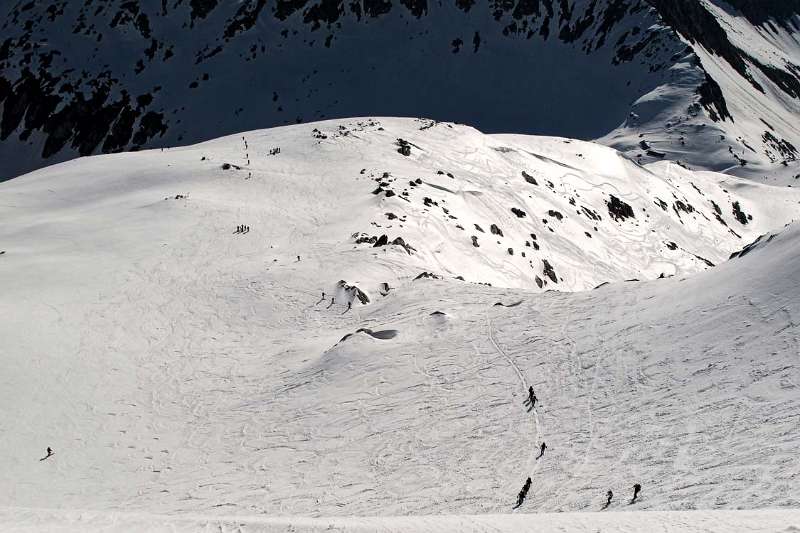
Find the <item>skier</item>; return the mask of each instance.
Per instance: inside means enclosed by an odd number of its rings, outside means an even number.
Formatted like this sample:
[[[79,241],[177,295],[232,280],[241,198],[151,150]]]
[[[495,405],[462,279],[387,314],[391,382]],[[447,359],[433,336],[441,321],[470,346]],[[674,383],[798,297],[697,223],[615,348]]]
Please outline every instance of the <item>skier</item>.
[[[348,302],[347,306],[347,310],[350,311],[352,306],[352,302]]]
[[[532,386],[530,386],[529,389],[529,396],[528,400],[531,404],[531,408],[535,408],[535,406],[537,399],[536,395]]]
[[[633,497],[630,503],[633,504],[636,500],[640,491],[641,491],[641,486],[638,482],[633,486],[634,492]]]
[[[610,490],[608,490],[607,493],[607,500],[605,506],[603,507],[604,509],[609,507],[611,503],[613,496],[613,492]]]
[[[547,447],[545,442],[542,442],[541,446],[540,447],[540,453],[538,457],[537,455],[537,460],[543,456],[545,451]]]
[[[519,493],[517,502],[516,507],[520,507],[524,501],[531,486],[532,482],[531,478],[528,477],[523,487]]]
[[[302,259],[300,259],[300,255],[297,255],[297,260],[298,262]]]
[[[40,462],[49,459],[54,453],[52,449],[53,448],[47,447],[46,452],[46,456],[43,457],[39,459]]]
[[[324,291],[322,291],[321,299],[324,300],[326,299],[326,296]]]

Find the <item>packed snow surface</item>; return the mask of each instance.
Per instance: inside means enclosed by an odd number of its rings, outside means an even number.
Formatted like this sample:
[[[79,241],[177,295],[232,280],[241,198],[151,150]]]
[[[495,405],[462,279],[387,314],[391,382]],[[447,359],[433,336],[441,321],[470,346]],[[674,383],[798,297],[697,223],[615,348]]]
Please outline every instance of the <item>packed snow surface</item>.
[[[607,527],[733,530],[741,523],[771,531],[796,525],[800,468],[797,318],[800,314],[800,226],[788,225],[798,212],[798,193],[662,163],[642,168],[607,147],[563,139],[484,135],[464,126],[399,119],[355,119],[252,132],[186,148],[95,157],[64,163],[0,184],[0,314],[0,434],[0,521],[21,530],[169,527],[154,516],[170,516],[175,529],[234,528],[240,516],[250,530],[325,529],[311,517],[332,517],[329,525],[357,530],[509,530]],[[517,517],[468,517],[510,513],[520,487],[529,475],[534,483]],[[522,513],[601,511],[609,489],[616,495],[603,516],[587,514],[522,518]],[[532,412],[523,405],[531,385],[539,401]],[[644,487],[635,505],[629,504],[634,482]],[[722,513],[640,513],[717,509]],[[769,514],[731,512],[766,508],[783,509]],[[400,516],[394,519],[350,519],[346,516]],[[735,259],[727,258],[768,233]]]
[[[155,532],[168,531],[172,533],[204,531],[247,533],[320,533],[324,532],[437,533],[448,531],[471,533],[544,533],[614,531],[636,533],[644,531],[695,532],[716,533],[745,531],[757,533],[783,531],[794,532],[800,522],[800,512],[791,510],[753,511],[671,511],[611,513],[562,513],[486,515],[451,515],[392,517],[345,517],[323,518],[252,516],[204,516],[192,515],[170,516],[127,513],[107,513],[92,511],[55,511],[31,509],[0,509],[0,521],[13,524],[14,533],[38,533],[45,528],[49,532],[57,533],[77,531],[86,532],[134,531],[141,532]]]

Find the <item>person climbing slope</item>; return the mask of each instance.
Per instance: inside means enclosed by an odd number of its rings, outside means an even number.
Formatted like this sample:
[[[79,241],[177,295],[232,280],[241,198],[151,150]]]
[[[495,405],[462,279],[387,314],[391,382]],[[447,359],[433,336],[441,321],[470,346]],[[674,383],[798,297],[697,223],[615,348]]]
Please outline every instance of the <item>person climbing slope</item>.
[[[524,501],[528,493],[532,483],[531,477],[528,477],[522,488],[519,493],[517,503],[515,507],[516,508],[520,507]]]
[[[604,509],[608,508],[610,505],[613,498],[613,492],[610,490],[608,490],[607,493],[607,500],[603,508]]]
[[[531,410],[536,407],[535,406],[537,399],[534,390],[532,386],[529,386],[528,393],[528,397],[526,401],[526,404],[530,404],[530,408]]]
[[[547,448],[547,446],[545,442],[542,442],[541,446],[540,447],[540,453],[536,458],[537,460],[543,456],[545,451]]]
[[[641,485],[637,482],[633,487],[634,490],[633,497],[630,502],[632,505],[637,499],[638,495],[641,490]]]

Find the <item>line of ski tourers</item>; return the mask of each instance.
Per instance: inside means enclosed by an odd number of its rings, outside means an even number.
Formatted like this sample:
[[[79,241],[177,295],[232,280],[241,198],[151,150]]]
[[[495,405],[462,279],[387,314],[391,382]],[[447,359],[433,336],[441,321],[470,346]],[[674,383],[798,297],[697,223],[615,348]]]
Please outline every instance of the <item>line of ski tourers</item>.
[[[523,504],[532,485],[532,478],[528,477],[518,495],[517,502],[514,508],[518,508]],[[528,396],[524,403],[529,413],[534,410],[538,399],[535,394],[533,387],[529,385]],[[636,483],[633,487],[633,496],[629,504],[635,503],[642,488],[640,484]],[[614,495],[612,490],[608,490],[606,494],[606,501],[602,509],[605,510],[610,506]],[[536,459],[537,460],[543,456],[547,447],[546,443],[542,442],[540,446],[540,452]]]

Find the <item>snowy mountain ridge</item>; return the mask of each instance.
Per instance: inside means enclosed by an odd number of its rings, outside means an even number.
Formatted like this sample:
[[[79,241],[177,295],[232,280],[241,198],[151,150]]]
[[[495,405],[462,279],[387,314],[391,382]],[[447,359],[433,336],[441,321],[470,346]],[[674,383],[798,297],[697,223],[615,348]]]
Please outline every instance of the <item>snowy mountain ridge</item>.
[[[534,0],[434,3],[423,0],[345,2],[324,0],[220,2],[216,0],[43,2],[14,1],[0,22],[6,36],[0,45],[0,180],[79,155],[185,144],[249,129],[348,116],[423,116],[466,123],[488,132],[532,133],[601,140],[644,162],[666,159],[773,183],[795,183],[800,135],[797,128],[800,89],[796,2],[759,2],[708,0]]]
[[[721,174],[690,171],[672,163],[661,162],[644,167],[601,145],[568,139],[506,135],[488,136],[468,127],[419,119],[364,118],[254,131],[184,148],[86,159],[19,178],[19,187],[36,186],[41,176],[50,177],[42,185],[52,189],[52,175],[66,181],[58,188],[82,210],[85,198],[121,202],[119,191],[133,188],[133,209],[146,192],[150,199],[138,208],[188,214],[216,205],[239,219],[213,231],[226,233],[242,223],[253,229],[241,239],[270,241],[288,227],[297,238],[276,244],[276,258],[312,255],[317,244],[353,258],[325,284],[329,289],[340,279],[362,283],[361,289],[374,296],[385,282],[392,286],[424,273],[497,286],[569,291],[587,290],[607,282],[691,274],[718,264],[765,232],[795,219],[800,201],[800,191],[757,184]],[[100,184],[87,183],[82,173],[100,177]],[[13,198],[14,182],[4,190]]]

